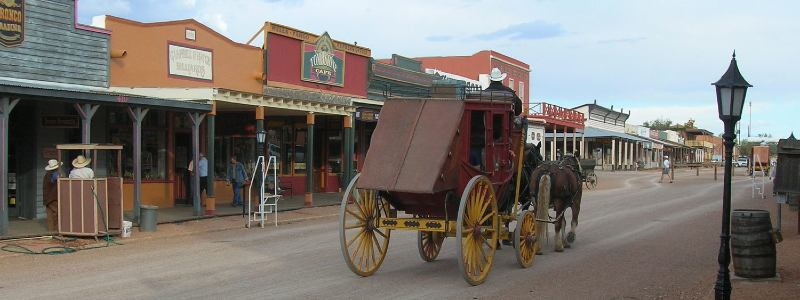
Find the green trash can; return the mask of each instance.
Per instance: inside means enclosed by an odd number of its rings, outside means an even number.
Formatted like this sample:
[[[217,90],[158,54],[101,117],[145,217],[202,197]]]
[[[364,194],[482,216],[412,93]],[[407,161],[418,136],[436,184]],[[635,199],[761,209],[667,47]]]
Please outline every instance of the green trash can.
[[[157,219],[157,214],[158,206],[146,205],[142,205],[140,208],[140,217],[139,228],[140,232],[152,232],[156,231]]]

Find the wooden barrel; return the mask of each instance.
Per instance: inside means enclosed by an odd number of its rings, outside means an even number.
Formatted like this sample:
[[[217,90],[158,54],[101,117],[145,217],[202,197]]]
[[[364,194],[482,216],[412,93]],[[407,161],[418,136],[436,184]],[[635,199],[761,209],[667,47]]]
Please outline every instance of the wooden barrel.
[[[774,277],[776,273],[776,247],[771,238],[770,233],[771,228],[770,212],[763,210],[751,210],[743,209],[741,210],[734,210],[731,225],[731,249],[735,275],[740,277],[749,278],[767,278]]]

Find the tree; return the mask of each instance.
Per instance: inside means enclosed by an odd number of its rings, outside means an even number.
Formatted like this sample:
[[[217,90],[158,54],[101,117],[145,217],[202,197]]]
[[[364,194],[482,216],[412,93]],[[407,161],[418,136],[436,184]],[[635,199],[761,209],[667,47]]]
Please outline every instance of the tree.
[[[669,130],[672,125],[672,121],[668,119],[661,117],[651,121],[647,121],[643,122],[642,126],[647,127],[654,130]]]

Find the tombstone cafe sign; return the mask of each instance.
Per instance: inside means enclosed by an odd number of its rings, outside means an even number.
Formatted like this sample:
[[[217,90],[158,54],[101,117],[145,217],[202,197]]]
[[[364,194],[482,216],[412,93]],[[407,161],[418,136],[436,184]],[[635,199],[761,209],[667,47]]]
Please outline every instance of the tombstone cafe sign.
[[[0,0],[0,44],[6,47],[14,47],[22,45],[24,38],[25,16],[25,0]]]
[[[344,51],[337,50],[327,32],[319,37],[315,43],[303,42],[302,49],[302,65],[301,80],[342,87],[343,86],[345,57]]]

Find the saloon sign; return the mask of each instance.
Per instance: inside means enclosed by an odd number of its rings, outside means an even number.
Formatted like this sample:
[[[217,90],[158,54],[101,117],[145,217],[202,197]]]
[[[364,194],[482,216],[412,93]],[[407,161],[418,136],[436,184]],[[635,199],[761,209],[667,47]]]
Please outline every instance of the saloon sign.
[[[302,49],[302,65],[301,80],[311,82],[343,87],[345,55],[344,51],[336,50],[327,32],[319,37],[315,43],[311,43],[303,42]]]
[[[0,44],[6,47],[12,47],[19,46],[23,43],[24,39],[25,13],[25,0],[0,0]]]

